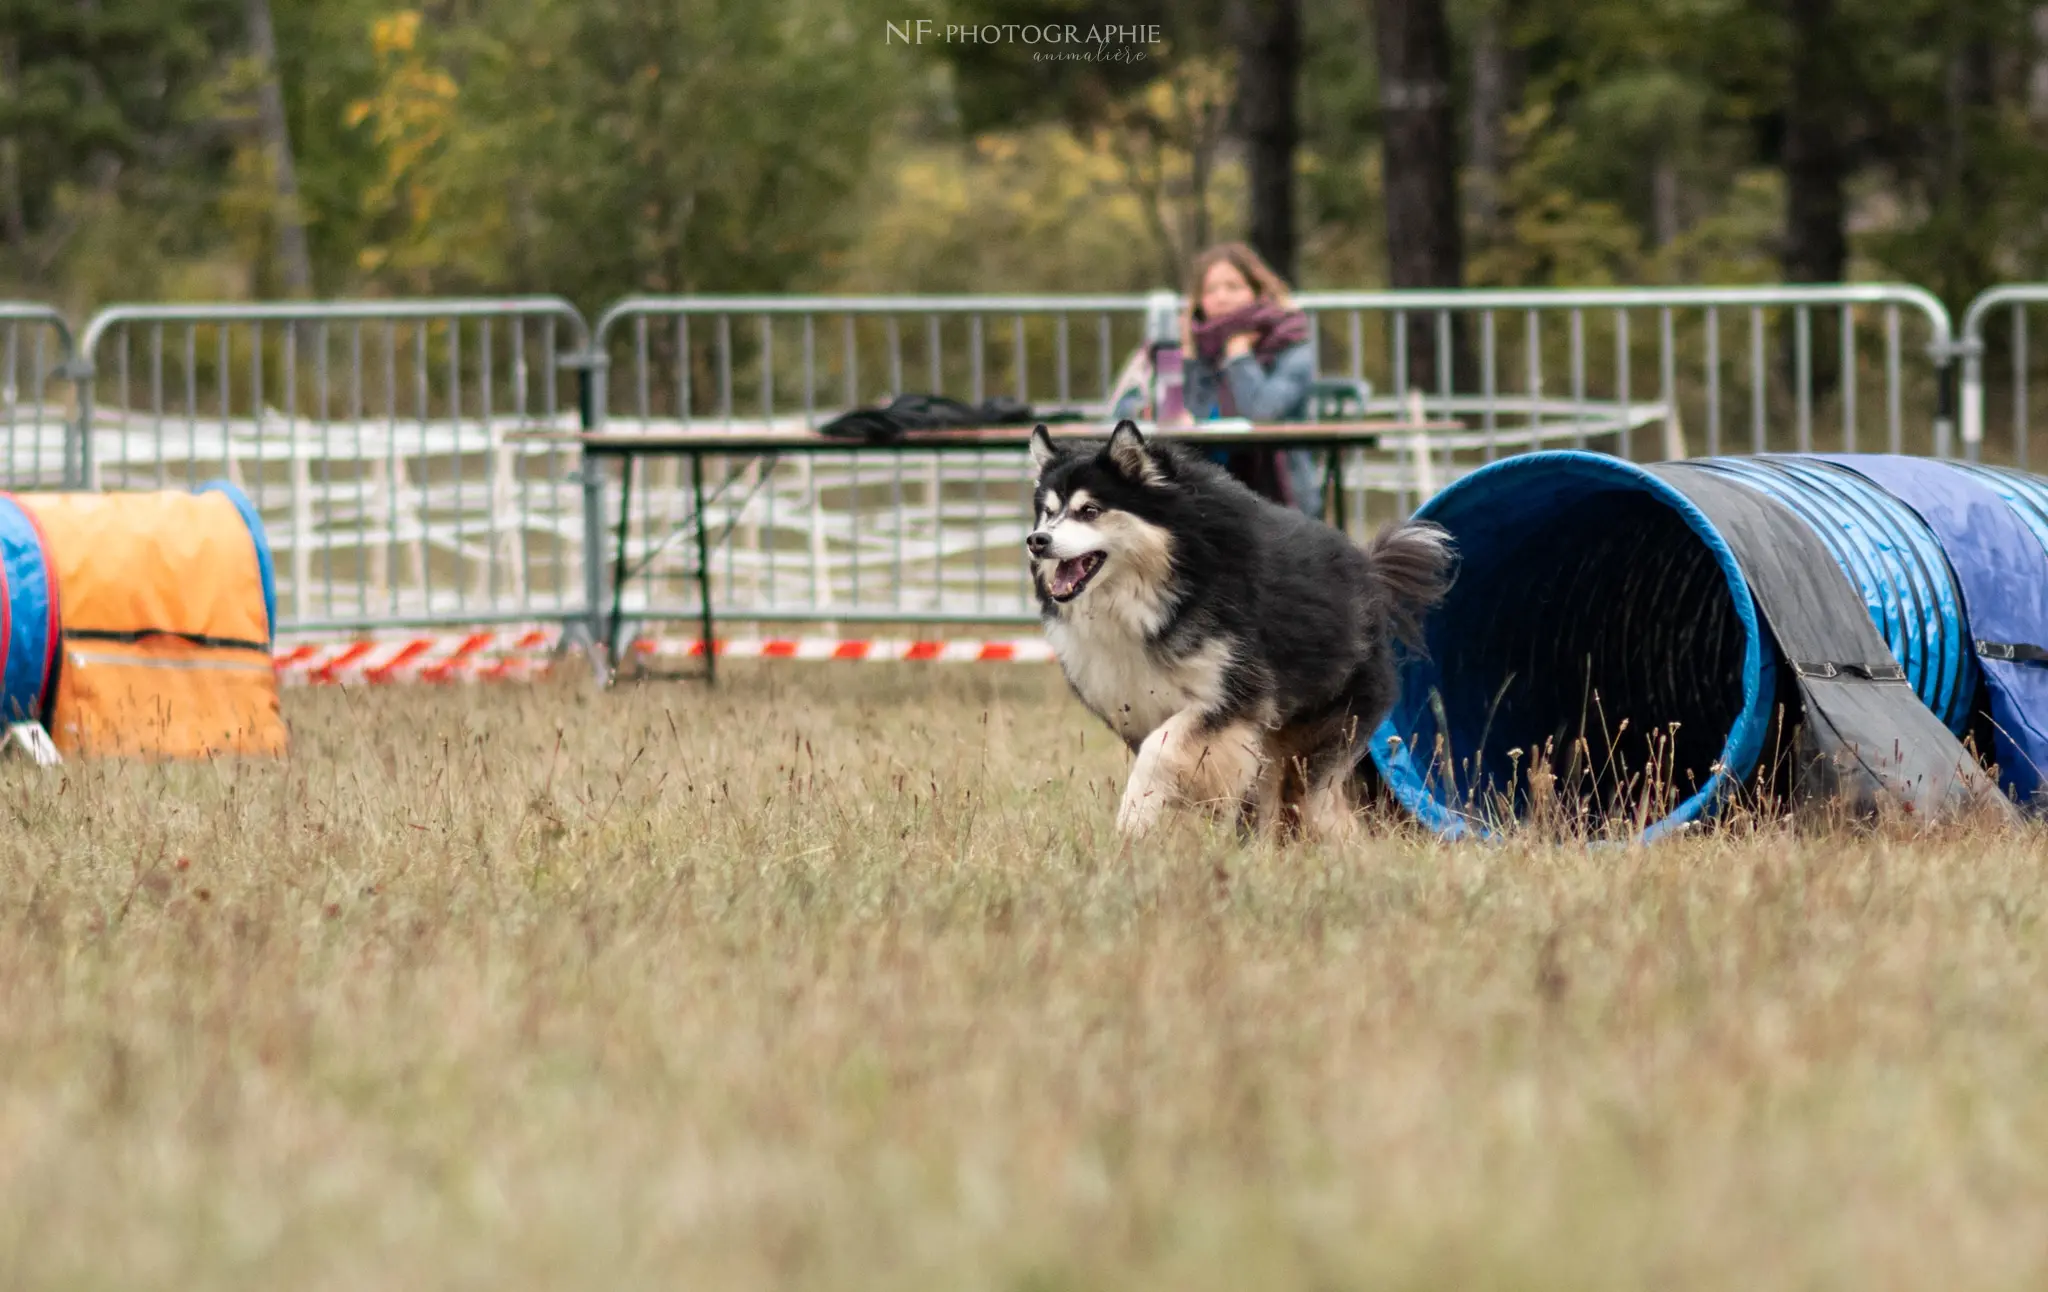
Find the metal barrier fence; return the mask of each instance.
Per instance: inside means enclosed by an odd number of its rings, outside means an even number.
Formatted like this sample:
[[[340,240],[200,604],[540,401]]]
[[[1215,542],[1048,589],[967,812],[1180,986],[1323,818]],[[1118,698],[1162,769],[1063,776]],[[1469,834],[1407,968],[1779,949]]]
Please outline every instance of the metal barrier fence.
[[[1907,285],[1762,288],[1303,293],[1321,374],[1369,387],[1358,413],[1462,418],[1469,431],[1344,455],[1339,479],[1355,529],[1405,512],[1435,488],[1499,454],[1564,445],[1656,458],[1737,449],[1840,447],[1947,451],[1951,423],[1934,370],[1907,366],[1907,355],[1944,358],[1952,347],[1947,313],[1931,294]],[[909,390],[959,394],[977,403],[993,394],[1101,422],[1117,411],[1141,343],[1177,334],[1178,302],[1170,293],[1150,296],[970,298],[631,298],[606,311],[593,330],[610,382],[598,405],[606,428],[654,433],[766,424],[812,428],[843,409]],[[1021,453],[804,456],[783,463],[742,457],[707,463],[714,603],[721,618],[799,621],[1024,622],[1036,616],[1019,544],[1029,526],[1027,472]],[[628,529],[629,564],[643,572],[626,605],[644,618],[691,613],[696,601],[694,535],[683,532],[694,501],[682,462],[648,462]]]
[[[111,307],[77,334],[45,306],[0,304],[7,487],[159,487],[223,475],[239,481],[263,512],[278,559],[281,629],[335,632],[391,626],[587,619],[604,600],[609,524],[603,489],[572,448],[511,437],[528,429],[702,430],[725,426],[815,426],[847,408],[908,391],[1011,400],[1099,425],[1130,402],[1146,341],[1177,332],[1178,299],[1161,294],[1100,296],[804,298],[627,298],[589,326],[560,298]],[[1339,471],[1348,514],[1361,532],[1483,461],[1536,447],[1578,446],[1635,457],[1806,448],[1952,453],[1952,359],[1963,357],[1962,451],[1977,455],[1990,417],[2005,444],[2004,403],[1986,409],[1986,373],[2012,372],[2011,455],[2024,462],[2029,419],[2025,308],[2048,300],[2048,286],[1995,288],[1970,307],[1958,345],[1939,301],[1911,285],[1303,294],[1320,371],[1365,397],[1350,412],[1457,417],[1468,430],[1347,455]],[[1030,517],[1022,455],[991,453],[712,459],[706,481],[715,606],[725,620],[1015,623],[1034,617],[1020,546]],[[629,531],[634,619],[693,616],[697,595],[687,467],[671,458],[642,464]],[[2012,362],[1986,352],[1987,323],[2010,306]]]
[[[2030,465],[2030,427],[2048,411],[2036,406],[2048,384],[2030,381],[2033,356],[2029,341],[2029,311],[2048,303],[2048,283],[1999,285],[1980,294],[1965,310],[1956,349],[1962,358],[1962,438],[1966,455],[1975,462],[1987,451],[1995,458],[2025,469]],[[2008,398],[1988,400],[1986,388],[1997,377],[2009,383]],[[2006,321],[2002,334],[1993,326],[2001,317]]]
[[[21,490],[75,486],[84,478],[75,439],[75,345],[70,327],[56,310],[34,303],[0,302],[0,437],[4,437],[5,467],[0,476],[0,489]]]
[[[1389,384],[1387,412],[1416,379],[1426,383],[1429,409],[1476,420],[1485,455],[1568,440],[1631,458],[1643,456],[1645,435],[1651,457],[1829,447],[1946,453],[1953,421],[1934,368],[1908,368],[1908,354],[1947,364],[1952,340],[1948,312],[1930,292],[1907,284],[1576,290],[1477,290],[1303,294],[1299,299],[1314,321],[1321,369]],[[1411,356],[1420,337],[1437,353],[1462,351],[1452,363],[1432,363],[1418,379]],[[1656,409],[1656,425],[1646,425],[1639,413],[1611,416],[1644,404]]]
[[[997,393],[1026,404],[1074,410],[1098,422],[1107,415],[1128,360],[1145,341],[1147,297],[1146,296],[988,298],[628,298],[604,312],[593,329],[603,379],[598,404],[605,429],[656,433],[767,425],[813,427],[848,408],[910,390],[954,394],[978,405]],[[712,595],[721,615],[800,621],[1025,622],[1035,617],[1021,554],[1029,504],[1023,454],[995,451],[969,454],[891,454],[881,463],[856,453],[796,456],[787,462],[720,457],[707,461],[707,528],[717,540]],[[642,617],[696,603],[696,555],[684,523],[694,504],[684,463],[666,458],[643,464],[628,534],[630,562],[643,570],[627,606]]]
[[[588,350],[585,322],[568,302],[546,297],[495,300],[114,307],[94,316],[82,334],[78,400],[86,488],[181,488],[222,475],[244,488],[263,516],[276,560],[281,628],[350,631],[382,625],[504,622],[579,617],[586,613],[584,508],[574,449],[508,438],[513,431],[579,427],[574,374],[562,374],[563,362]]]

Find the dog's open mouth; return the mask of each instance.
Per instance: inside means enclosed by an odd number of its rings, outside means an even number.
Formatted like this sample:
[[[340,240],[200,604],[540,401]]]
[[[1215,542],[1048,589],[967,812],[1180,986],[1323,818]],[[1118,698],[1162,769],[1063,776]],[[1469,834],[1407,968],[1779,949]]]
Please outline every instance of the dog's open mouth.
[[[1091,552],[1075,558],[1059,561],[1046,579],[1047,592],[1055,601],[1066,602],[1078,595],[1102,566],[1106,555],[1101,552]]]

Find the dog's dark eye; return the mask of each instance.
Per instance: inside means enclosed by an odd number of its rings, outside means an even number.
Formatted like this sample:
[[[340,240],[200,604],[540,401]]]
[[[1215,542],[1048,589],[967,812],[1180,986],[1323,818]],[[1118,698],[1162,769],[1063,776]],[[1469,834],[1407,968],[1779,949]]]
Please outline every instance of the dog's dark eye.
[[[1098,517],[1102,511],[1101,507],[1091,503],[1083,506],[1076,511],[1076,518],[1084,522],[1092,521]]]

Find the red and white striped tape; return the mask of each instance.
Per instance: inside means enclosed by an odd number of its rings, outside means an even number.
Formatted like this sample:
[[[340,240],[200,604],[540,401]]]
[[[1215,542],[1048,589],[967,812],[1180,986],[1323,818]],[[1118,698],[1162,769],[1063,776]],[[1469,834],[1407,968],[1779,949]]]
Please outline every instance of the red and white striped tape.
[[[1054,658],[1050,644],[1042,639],[979,641],[923,641],[894,639],[762,638],[721,640],[716,644],[719,658],[876,661],[893,662],[1046,662]],[[657,638],[635,641],[633,651],[644,655],[702,657],[702,641],[694,638]]]
[[[560,635],[553,629],[534,629],[336,643],[280,644],[275,657],[278,679],[286,685],[377,684],[410,681],[438,682],[530,679],[546,671]],[[747,638],[716,641],[718,658],[823,661],[968,662],[1048,662],[1055,657],[1044,639],[925,641],[893,639]],[[701,639],[659,636],[635,640],[630,650],[644,656],[701,658],[704,652]]]
[[[464,635],[431,636],[336,643],[279,644],[273,660],[281,684],[375,684],[406,681],[511,680],[533,677],[545,670],[559,633],[548,630],[533,629],[515,632],[481,631]]]

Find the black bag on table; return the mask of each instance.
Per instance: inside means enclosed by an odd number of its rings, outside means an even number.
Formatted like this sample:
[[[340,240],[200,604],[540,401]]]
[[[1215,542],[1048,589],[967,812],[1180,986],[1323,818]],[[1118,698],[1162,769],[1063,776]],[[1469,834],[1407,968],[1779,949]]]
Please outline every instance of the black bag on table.
[[[836,417],[819,428],[821,435],[873,444],[895,444],[914,432],[1028,424],[1038,421],[1075,421],[1077,414],[1055,414],[1035,419],[1030,405],[1004,396],[991,397],[977,406],[937,395],[904,393],[883,406],[855,409]]]

